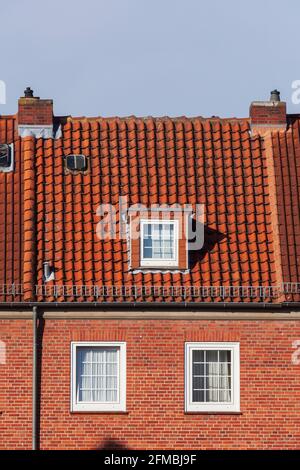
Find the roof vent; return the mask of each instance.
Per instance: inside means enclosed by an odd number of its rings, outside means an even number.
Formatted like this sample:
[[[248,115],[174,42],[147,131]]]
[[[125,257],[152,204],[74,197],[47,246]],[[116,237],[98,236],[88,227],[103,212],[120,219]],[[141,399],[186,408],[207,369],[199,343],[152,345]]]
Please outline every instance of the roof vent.
[[[7,171],[12,171],[13,167],[13,144],[0,144],[0,171],[4,171],[9,172]]]
[[[85,156],[81,154],[71,154],[67,156],[66,157],[66,166],[68,170],[75,171],[82,171],[86,170],[87,166],[87,160]]]
[[[47,261],[46,260],[43,264],[43,280],[44,282],[48,282],[54,280],[55,278],[54,269],[51,267],[49,262]]]

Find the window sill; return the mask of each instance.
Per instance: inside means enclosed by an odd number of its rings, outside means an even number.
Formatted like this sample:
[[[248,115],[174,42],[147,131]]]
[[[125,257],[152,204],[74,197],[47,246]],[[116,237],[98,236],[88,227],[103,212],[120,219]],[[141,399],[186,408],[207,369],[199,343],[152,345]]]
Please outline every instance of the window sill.
[[[156,265],[141,265],[138,267],[133,269],[146,270],[162,270],[166,271],[177,270],[185,271],[186,270],[184,267],[184,269],[177,265],[176,266]]]
[[[73,410],[75,411],[70,411],[70,414],[108,414],[125,415],[129,415],[129,412],[127,411],[113,410],[109,411],[101,410]]]
[[[187,415],[243,415],[243,412],[239,411],[185,411],[184,414]]]
[[[166,271],[166,270],[170,271],[175,269],[179,269],[179,266],[170,266],[160,265],[162,266],[152,264],[147,266],[145,266],[144,263],[141,267],[140,265],[138,269],[160,269]]]

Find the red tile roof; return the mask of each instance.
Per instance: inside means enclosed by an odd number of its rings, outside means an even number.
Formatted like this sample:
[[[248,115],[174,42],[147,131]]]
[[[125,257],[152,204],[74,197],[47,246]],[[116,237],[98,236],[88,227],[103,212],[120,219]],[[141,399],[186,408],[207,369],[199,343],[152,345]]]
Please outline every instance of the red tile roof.
[[[272,137],[272,142],[275,166],[276,190],[278,197],[279,218],[278,222],[282,257],[282,271],[284,282],[297,283],[300,279],[300,121],[299,116],[290,116],[289,118],[289,128],[287,132],[279,133],[274,133]],[[288,299],[293,300],[295,296],[287,295]]]
[[[11,116],[9,117],[0,116],[0,143],[15,142],[14,151],[15,171],[7,173],[0,173],[0,301],[5,301],[22,300],[22,295],[3,295],[12,292],[17,294],[22,291],[23,279],[23,260],[24,256],[23,233],[23,223],[24,211],[23,198],[24,176],[23,163],[20,148],[21,144],[16,134],[15,125],[15,118]]]
[[[16,171],[8,174],[0,173],[0,210],[2,221],[0,225],[0,284],[23,284],[23,300],[54,301],[106,300],[223,301],[276,301],[298,298],[281,296],[281,282],[298,282],[297,259],[300,255],[299,228],[299,211],[300,171],[297,160],[299,151],[299,118],[293,118],[291,128],[286,132],[273,132],[271,155],[260,135],[250,137],[249,119],[157,118],[71,118],[61,121],[62,137],[55,140],[49,139],[20,138],[13,134],[14,119],[1,117],[0,122],[0,142],[15,140]],[[153,204],[205,204],[205,247],[191,255],[189,272],[134,272],[129,269],[127,240],[98,240],[96,233],[98,221],[97,208],[102,202],[118,205],[119,196],[127,196],[129,205],[139,203],[149,206]],[[70,174],[64,170],[63,156],[71,153],[83,153],[89,157],[89,171],[85,174]],[[55,281],[43,285],[43,261],[48,261],[55,269]],[[125,286],[129,290],[116,291],[111,295],[111,286]],[[0,301],[16,300],[12,296],[0,295]],[[273,158],[275,162],[273,175],[269,165]],[[160,287],[156,294],[150,286]],[[77,295],[71,286],[78,286]],[[223,290],[231,286],[230,292]]]

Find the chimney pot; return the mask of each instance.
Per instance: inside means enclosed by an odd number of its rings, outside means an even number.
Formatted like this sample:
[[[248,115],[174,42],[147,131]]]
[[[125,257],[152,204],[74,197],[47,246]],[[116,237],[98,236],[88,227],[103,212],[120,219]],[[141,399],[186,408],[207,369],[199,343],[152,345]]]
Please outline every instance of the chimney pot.
[[[30,87],[26,87],[26,89],[24,91],[24,96],[27,98],[31,98],[35,95],[33,95],[33,91]]]
[[[275,102],[280,102],[280,92],[276,89],[272,91],[271,92],[270,97],[270,101]]]

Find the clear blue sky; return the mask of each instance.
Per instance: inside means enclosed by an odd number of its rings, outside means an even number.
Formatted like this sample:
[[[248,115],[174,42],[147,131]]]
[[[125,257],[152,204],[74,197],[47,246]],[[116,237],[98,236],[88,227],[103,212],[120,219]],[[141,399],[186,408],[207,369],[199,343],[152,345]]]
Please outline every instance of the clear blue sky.
[[[208,0],[53,0],[46,2],[39,0],[0,0],[0,80],[5,80],[7,87],[7,105],[0,105],[0,114],[16,113],[18,98],[23,92],[25,86],[31,85],[38,96],[54,99],[55,114],[119,116],[130,115],[191,115],[247,116],[250,101],[260,99],[268,99],[270,90],[277,87],[288,104],[288,112],[300,112],[300,106],[291,103],[291,82],[300,78],[300,0]]]

